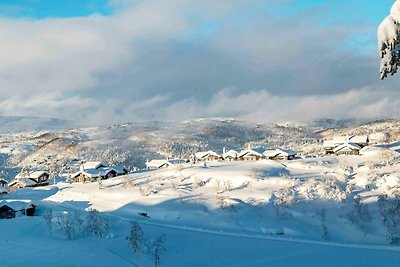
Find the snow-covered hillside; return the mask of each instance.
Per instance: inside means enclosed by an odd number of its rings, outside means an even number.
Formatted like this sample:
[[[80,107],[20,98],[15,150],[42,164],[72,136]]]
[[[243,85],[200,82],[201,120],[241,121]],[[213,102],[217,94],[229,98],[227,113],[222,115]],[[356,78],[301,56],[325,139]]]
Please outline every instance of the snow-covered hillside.
[[[46,248],[55,247],[57,251],[46,249],[48,264],[54,266],[61,260],[65,266],[84,266],[95,259],[105,266],[109,262],[117,262],[124,266],[151,266],[152,258],[148,256],[149,251],[133,254],[125,240],[131,221],[136,220],[141,226],[147,238],[151,240],[164,233],[167,239],[161,266],[266,266],[292,266],[296,263],[307,262],[311,256],[316,263],[310,266],[320,266],[322,260],[325,266],[382,266],[382,262],[391,266],[399,264],[397,241],[398,227],[384,223],[389,218],[398,221],[398,217],[390,217],[391,198],[397,195],[400,189],[400,164],[397,143],[363,148],[361,156],[330,156],[285,161],[215,162],[182,165],[154,171],[142,171],[96,183],[59,183],[55,186],[16,190],[4,198],[30,200],[39,205],[40,215],[51,209],[56,213],[80,211],[83,215],[90,209],[98,209],[111,224],[107,239],[79,233],[73,240],[66,241],[60,233],[50,234],[43,217],[22,217],[10,220],[0,220],[0,228],[10,229],[0,245],[9,249],[26,251],[38,241]],[[30,266],[32,261],[45,263],[43,251],[25,261],[24,256],[16,260],[8,259],[12,266]],[[379,201],[378,197],[386,194],[390,197]],[[26,257],[28,252],[22,252]]]
[[[147,159],[164,158],[187,158],[192,154],[199,151],[211,149],[220,151],[224,148],[238,150],[249,145],[253,147],[260,146],[267,148],[279,147],[284,148],[290,148],[304,154],[322,152],[320,132],[326,130],[327,121],[323,120],[307,125],[285,125],[258,123],[234,119],[198,119],[179,123],[169,122],[152,122],[130,123],[104,127],[80,128],[69,130],[55,130],[51,127],[47,130],[13,133],[5,133],[0,136],[0,170],[6,179],[12,179],[22,166],[32,170],[39,169],[49,170],[50,166],[55,166],[57,173],[69,172],[74,165],[82,161],[95,160],[101,160],[106,163],[123,165],[129,169],[136,167],[142,168]],[[334,126],[349,125],[349,121],[335,123],[329,120]]]
[[[37,132],[2,135],[3,172],[11,173],[18,170],[18,165],[33,168],[48,167],[55,163],[63,172],[81,160],[103,159],[109,162],[141,165],[145,159],[161,157],[184,157],[198,150],[229,148],[238,149],[246,146],[285,147],[298,150],[300,155],[296,160],[277,161],[273,160],[187,163],[152,171],[140,169],[129,174],[94,183],[62,183],[33,189],[20,189],[3,196],[3,201],[31,201],[38,206],[37,216],[31,217],[20,216],[9,220],[0,220],[0,247],[10,252],[3,257],[7,266],[78,266],[118,264],[122,266],[154,266],[153,250],[156,239],[165,234],[166,239],[163,243],[165,251],[161,256],[161,266],[292,266],[298,264],[312,266],[397,266],[400,262],[398,257],[400,240],[400,201],[397,197],[400,192],[400,145],[397,138],[398,121],[381,121],[343,128],[327,129],[326,125],[296,125],[254,124],[242,121],[220,119],[190,121],[177,124],[155,122],[80,129],[55,132]],[[322,139],[345,133],[384,136],[361,150],[359,156],[322,156]],[[139,224],[144,233],[143,250],[134,253],[126,239],[134,220]],[[100,238],[87,229],[92,208],[98,210],[100,215],[110,226]],[[43,247],[38,251],[32,252],[38,243]]]

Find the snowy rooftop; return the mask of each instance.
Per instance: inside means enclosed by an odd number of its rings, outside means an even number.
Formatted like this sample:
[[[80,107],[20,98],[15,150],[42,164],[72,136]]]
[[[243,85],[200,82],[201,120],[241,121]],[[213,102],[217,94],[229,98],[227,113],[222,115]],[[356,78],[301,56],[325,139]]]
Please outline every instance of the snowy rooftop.
[[[269,157],[275,157],[279,155],[287,157],[291,156],[295,156],[296,153],[290,150],[276,149],[268,149],[263,152],[264,156]]]
[[[160,160],[152,160],[150,161],[145,163],[147,168],[158,168],[164,165],[165,165],[169,166],[173,164],[167,160],[163,159]]]
[[[87,169],[96,169],[101,167],[105,167],[105,165],[101,163],[103,162],[98,161],[95,161],[91,162],[87,162],[83,164],[83,168],[86,170]]]
[[[220,155],[215,152],[211,150],[204,152],[199,152],[195,153],[195,157],[198,159],[201,159],[209,156],[220,157]]]

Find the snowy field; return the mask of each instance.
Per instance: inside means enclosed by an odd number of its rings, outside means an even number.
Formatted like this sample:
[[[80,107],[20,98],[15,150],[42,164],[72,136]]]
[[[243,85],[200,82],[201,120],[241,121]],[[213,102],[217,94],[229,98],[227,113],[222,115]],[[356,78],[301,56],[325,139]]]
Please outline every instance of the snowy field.
[[[34,217],[21,216],[11,220],[0,220],[1,237],[0,246],[6,252],[3,256],[4,266],[108,266],[115,263],[121,266],[154,266],[154,260],[151,256],[152,243],[160,234],[165,234],[166,240],[163,245],[166,251],[161,256],[161,266],[396,266],[400,264],[400,247],[397,239],[400,229],[396,224],[400,222],[391,199],[400,192],[398,143],[365,147],[359,156],[328,156],[313,158],[301,158],[291,161],[212,162],[181,165],[154,171],[142,171],[106,180],[101,183],[60,183],[42,188],[17,190],[5,196],[3,201],[21,200],[30,201],[38,205],[38,215]],[[79,214],[79,218],[86,218],[89,209],[97,209],[110,226],[103,238],[78,230],[70,240],[57,228],[50,233],[49,227],[44,217],[51,209],[54,221],[58,214]],[[134,253],[126,239],[133,221],[138,222],[144,233],[145,242],[143,251]],[[379,196],[387,194],[388,198],[378,201]]]

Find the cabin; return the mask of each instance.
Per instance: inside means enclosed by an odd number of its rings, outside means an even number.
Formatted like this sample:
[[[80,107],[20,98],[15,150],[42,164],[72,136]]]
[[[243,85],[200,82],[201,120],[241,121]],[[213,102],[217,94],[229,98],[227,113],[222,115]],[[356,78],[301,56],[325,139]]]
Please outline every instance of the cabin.
[[[252,149],[245,149],[247,150],[242,150],[238,155],[238,160],[242,160],[246,161],[251,160],[259,160],[263,158],[263,155],[260,153]]]
[[[6,180],[2,179],[0,179],[0,194],[5,194],[7,193],[9,188],[8,183]]]
[[[104,173],[102,169],[87,169],[85,170],[81,170],[72,175],[71,179],[72,178],[74,182],[91,182],[96,181],[99,177],[102,179],[108,178],[112,177],[112,173],[111,175],[106,175],[109,173]]]
[[[202,161],[217,161],[221,159],[221,156],[215,152],[211,150],[204,152],[199,152],[195,153],[195,160]]]
[[[7,205],[2,205],[0,208],[0,219],[8,219],[15,218],[15,212],[12,208]]]
[[[233,150],[229,150],[229,151],[223,153],[222,156],[223,160],[232,161],[237,160],[238,158],[239,153],[237,151]]]
[[[115,172],[115,176],[119,176],[128,174],[129,171],[125,168],[120,166],[111,166],[113,167],[108,167],[110,168]]]
[[[99,161],[95,161],[91,162],[87,162],[81,165],[80,170],[71,176],[74,182],[92,182],[96,180],[100,177],[102,179],[106,179],[122,175],[126,175],[129,171],[127,169],[119,166],[107,166]]]
[[[168,168],[168,167],[173,165],[172,163],[167,160],[152,160],[145,163],[147,169],[151,169],[151,170],[164,168]]]
[[[48,185],[49,173],[45,171],[34,171],[36,172],[26,174],[22,173],[19,173],[9,184],[10,189],[15,189],[27,187],[32,187],[43,186]]]
[[[345,143],[343,144],[338,146],[334,148],[333,153],[336,155],[359,155],[361,148],[358,144],[352,143]]]
[[[291,160],[295,158],[296,154],[296,153],[290,150],[276,149],[268,149],[263,152],[264,157],[267,159],[276,160]]]
[[[354,135],[350,136],[337,136],[330,140],[325,140],[323,145],[325,150],[326,154],[335,154],[334,149],[335,151],[335,148],[341,145],[348,143],[355,144],[361,148],[365,147],[365,146],[369,145],[369,137],[365,135]]]
[[[36,211],[36,205],[28,202],[20,201],[12,201],[8,200],[6,201],[2,201],[0,204],[0,219],[9,219],[14,218],[18,215],[19,216],[34,216]]]

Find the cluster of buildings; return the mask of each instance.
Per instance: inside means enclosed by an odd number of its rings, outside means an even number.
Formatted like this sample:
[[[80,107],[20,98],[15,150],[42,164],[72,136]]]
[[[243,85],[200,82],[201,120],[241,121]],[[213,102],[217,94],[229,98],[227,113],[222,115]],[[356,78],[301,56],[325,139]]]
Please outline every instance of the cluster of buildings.
[[[73,174],[67,176],[67,182],[92,182],[101,179],[101,180],[109,178],[127,174],[128,170],[122,167],[118,166],[107,166],[98,161],[95,162],[86,162],[80,166],[80,170]],[[0,194],[6,193],[11,190],[28,187],[32,187],[45,186],[49,184],[50,174],[46,171],[36,171],[32,172],[22,172],[16,175],[14,179],[8,183],[5,179],[0,179]]]
[[[92,182],[101,179],[101,180],[109,178],[127,174],[128,170],[125,168],[118,166],[107,166],[103,164],[103,163],[99,161],[93,162],[87,162],[81,165],[79,171],[75,173],[70,177],[66,178],[71,182]]]
[[[243,150],[239,152],[235,150],[230,150],[226,151],[224,147],[221,153],[211,150],[206,151],[202,152],[198,152],[191,156],[186,162],[193,162],[193,163],[201,161],[203,162],[216,161],[240,161],[259,160],[263,159],[278,160],[290,160],[295,159],[296,153],[290,150],[276,149],[272,149],[256,148],[252,149],[250,148]],[[168,167],[177,164],[177,160],[160,159],[162,160],[153,160],[146,162],[146,169],[156,169]],[[180,163],[184,163],[186,161],[182,160]]]
[[[296,153],[290,150],[278,149],[249,148],[239,151],[231,150],[226,151],[224,147],[221,153],[211,150],[198,152],[191,156],[189,160],[181,159],[163,159],[147,161],[145,165],[147,169],[158,169],[189,162],[230,161],[243,161],[267,159],[274,160],[291,160],[296,157]],[[91,182],[127,174],[128,170],[119,166],[107,166],[98,160],[93,162],[87,162],[81,165],[79,171],[67,176],[67,182]],[[369,136],[353,135],[351,136],[341,136],[335,137],[330,140],[325,140],[323,146],[326,154],[345,155],[359,155],[361,149],[369,144]],[[27,187],[45,186],[49,184],[49,173],[45,171],[36,171],[31,173],[19,173],[9,184],[5,179],[0,179],[0,194],[6,193],[10,190]]]

